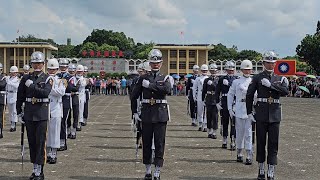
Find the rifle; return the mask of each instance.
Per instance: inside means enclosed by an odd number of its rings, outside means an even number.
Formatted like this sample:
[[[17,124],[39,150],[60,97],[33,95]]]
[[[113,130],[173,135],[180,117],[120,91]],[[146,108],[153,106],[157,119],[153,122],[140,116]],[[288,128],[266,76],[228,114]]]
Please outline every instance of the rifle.
[[[25,130],[24,126],[25,126],[23,122],[21,125],[21,157],[22,165],[22,169],[23,171],[24,157],[24,148],[25,150],[24,141],[24,132],[25,132],[24,128]]]

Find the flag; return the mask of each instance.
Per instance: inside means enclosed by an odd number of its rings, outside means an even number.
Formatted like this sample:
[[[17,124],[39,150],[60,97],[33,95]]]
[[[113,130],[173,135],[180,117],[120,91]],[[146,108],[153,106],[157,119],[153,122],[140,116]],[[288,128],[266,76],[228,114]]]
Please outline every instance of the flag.
[[[112,52],[112,57],[115,57],[116,55],[116,51],[112,50],[111,54]]]
[[[123,52],[121,51],[118,52],[119,57],[123,57]]]
[[[275,74],[280,75],[295,75],[296,71],[296,60],[289,60],[279,59],[281,60],[277,60],[276,65],[274,71]]]
[[[105,57],[109,57],[109,51],[104,51],[104,55]]]
[[[99,51],[97,51],[96,54],[97,57],[100,57],[101,56],[101,52]]]
[[[85,57],[87,55],[87,51],[85,49],[83,52],[82,50],[82,55]]]
[[[90,55],[92,58],[95,54],[96,53],[92,50],[90,50]]]

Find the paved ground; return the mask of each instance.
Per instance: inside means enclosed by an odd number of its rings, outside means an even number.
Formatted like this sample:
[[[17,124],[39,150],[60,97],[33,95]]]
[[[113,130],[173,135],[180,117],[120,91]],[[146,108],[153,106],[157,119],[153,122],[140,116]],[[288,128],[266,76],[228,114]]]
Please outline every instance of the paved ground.
[[[82,131],[77,134],[77,139],[68,141],[68,151],[58,153],[58,163],[54,165],[45,165],[45,179],[69,179],[78,180],[93,179],[102,180],[141,179],[144,175],[144,166],[141,162],[141,149],[139,153],[139,157],[136,161],[133,134],[130,130],[130,109],[128,97],[120,96],[92,96],[90,104],[90,119],[88,124]],[[186,114],[186,97],[169,97],[169,102],[171,106],[171,121],[168,126],[165,159],[165,164],[161,175],[162,179],[171,180],[177,179],[196,180],[216,179],[227,180],[255,179],[257,172],[257,163],[251,166],[247,166],[235,162],[235,153],[228,150],[221,149],[221,136],[216,140],[206,138],[206,133],[196,131],[196,128],[190,126],[190,120]],[[318,171],[320,167],[320,155],[319,151],[320,141],[320,117],[319,113],[320,99],[309,99],[283,98],[283,112],[284,118],[281,125],[281,131],[279,161],[276,171],[277,179],[320,179]],[[32,165],[29,161],[29,151],[26,150],[24,169],[21,168],[20,143],[20,126],[16,133],[8,133],[9,127],[7,122],[4,134],[4,138],[0,140],[0,179],[26,179],[31,173]]]

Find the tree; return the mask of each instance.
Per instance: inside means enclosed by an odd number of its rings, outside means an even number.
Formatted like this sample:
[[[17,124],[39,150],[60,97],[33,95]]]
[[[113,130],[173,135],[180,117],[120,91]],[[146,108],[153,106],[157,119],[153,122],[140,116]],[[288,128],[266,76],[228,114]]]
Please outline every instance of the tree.
[[[116,51],[119,51],[119,48],[117,46],[113,46],[106,44],[102,44],[102,45],[98,47],[98,50],[102,52],[107,51],[114,51],[112,50]]]
[[[242,60],[246,59],[253,60],[257,61],[262,59],[262,54],[257,52],[253,50],[243,50],[239,52],[237,56],[237,59],[241,59]]]
[[[73,49],[74,51],[74,46],[72,45],[58,45],[57,48],[58,46],[58,51],[54,51],[51,53],[55,56],[54,57],[58,58],[62,58],[66,57],[71,58],[76,56],[75,54],[74,56]]]
[[[236,58],[238,53],[237,52],[237,47],[235,46],[231,47],[233,48],[228,48],[222,44],[220,43],[216,45],[215,44],[214,49],[213,49],[208,52],[208,57],[209,59],[218,60],[223,60],[228,59],[226,60],[234,59]]]
[[[312,69],[316,71],[317,75],[318,74],[320,73],[320,29],[320,23],[318,20],[317,27],[317,32],[313,35],[308,34],[307,36],[302,39],[301,43],[297,46],[296,50],[298,57],[312,67]]]
[[[133,54],[133,58],[136,59],[146,59],[148,58],[148,54],[151,50],[153,48],[154,44],[153,42],[149,42],[151,43],[147,43],[141,44],[143,43],[136,43],[138,44],[134,47]]]
[[[94,29],[91,33],[91,35],[86,38],[83,42],[83,44],[87,43],[88,42],[95,42],[99,46],[106,44],[113,46],[117,46],[120,50],[124,51],[126,50],[133,49],[133,48],[135,44],[133,38],[128,37],[122,32],[114,32],[111,30],[108,31],[104,29],[100,30],[98,29]]]
[[[49,39],[44,39],[38,38],[31,34],[29,34],[25,36],[23,35],[18,37],[19,42],[47,42],[51,44],[56,46],[57,45],[54,41],[53,39],[47,38]]]
[[[94,50],[92,51],[97,51],[99,47],[97,43],[95,42],[86,42],[88,43],[84,43],[81,48],[80,51],[80,52],[85,51],[90,52],[88,51]]]

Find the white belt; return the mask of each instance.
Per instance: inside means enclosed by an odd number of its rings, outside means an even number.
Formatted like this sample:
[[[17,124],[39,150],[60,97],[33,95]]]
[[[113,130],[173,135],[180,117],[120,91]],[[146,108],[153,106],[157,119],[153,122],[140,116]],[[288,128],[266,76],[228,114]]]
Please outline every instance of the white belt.
[[[65,93],[66,96],[71,96],[71,93]]]
[[[216,93],[213,91],[207,91],[207,95],[208,94],[214,95]]]
[[[155,104],[167,103],[167,100],[161,99],[142,99],[141,103],[142,102],[143,103],[147,103],[152,105]]]
[[[71,95],[79,95],[79,92],[72,92]]]
[[[227,96],[229,94],[222,94],[222,96]]]
[[[39,99],[34,97],[32,98],[26,98],[26,102],[31,102],[32,104],[37,103],[45,103],[50,101],[49,98],[45,98]]]
[[[280,103],[280,100],[279,99],[275,99],[270,97],[271,98],[257,98],[257,101],[260,102],[265,102],[270,104],[273,103]]]
[[[85,89],[86,92],[89,92],[89,89]]]
[[[8,92],[4,91],[0,91],[1,94],[6,94]]]

